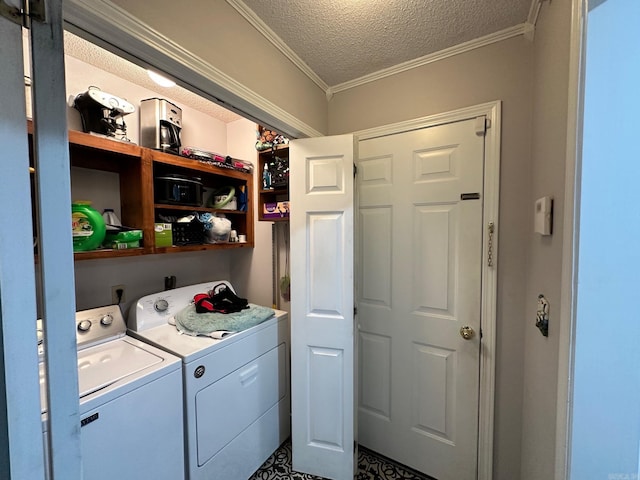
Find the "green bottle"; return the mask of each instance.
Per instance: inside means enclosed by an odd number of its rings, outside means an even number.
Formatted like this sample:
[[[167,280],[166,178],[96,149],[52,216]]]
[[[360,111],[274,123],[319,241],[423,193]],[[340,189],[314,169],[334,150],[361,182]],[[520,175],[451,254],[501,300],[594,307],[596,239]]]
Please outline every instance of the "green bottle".
[[[105,237],[106,229],[104,220],[101,214],[96,210],[91,207],[91,202],[87,201],[77,201],[72,204],[72,224],[73,246],[73,252],[95,250],[101,245]]]

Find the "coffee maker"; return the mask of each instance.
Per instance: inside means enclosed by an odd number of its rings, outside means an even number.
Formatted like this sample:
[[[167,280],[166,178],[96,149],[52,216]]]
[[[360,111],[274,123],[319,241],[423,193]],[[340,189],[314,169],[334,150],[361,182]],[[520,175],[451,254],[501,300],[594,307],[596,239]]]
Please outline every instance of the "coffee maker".
[[[127,101],[114,95],[101,91],[98,87],[90,86],[87,91],[76,96],[74,100],[73,107],[79,111],[81,116],[83,131],[87,133],[91,132],[121,140],[128,141],[126,133],[126,124],[123,117],[135,111],[135,107]]]
[[[140,107],[140,145],[174,154],[179,154],[181,145],[180,133],[182,126],[182,110],[178,107],[165,99],[155,98],[141,100]]]

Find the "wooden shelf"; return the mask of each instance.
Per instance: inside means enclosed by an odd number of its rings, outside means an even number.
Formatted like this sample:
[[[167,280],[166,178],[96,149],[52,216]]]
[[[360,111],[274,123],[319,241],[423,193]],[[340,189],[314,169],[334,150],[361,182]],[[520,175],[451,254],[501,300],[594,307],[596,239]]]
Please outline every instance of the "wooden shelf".
[[[242,243],[236,242],[232,243],[228,242],[227,243],[207,244],[202,244],[166,247],[157,247],[154,253],[164,254],[171,253],[188,252],[212,250],[245,248],[253,248],[254,246],[253,242],[246,242]]]
[[[264,207],[265,203],[270,203],[280,201],[289,201],[289,187],[281,188],[268,189],[260,188],[258,192],[257,213],[257,217],[259,221],[276,222],[288,222],[290,217],[265,218],[264,213]],[[273,154],[277,154],[279,158],[289,158],[289,144],[285,145],[278,145],[274,153],[271,149],[258,151],[258,173],[262,175],[265,164],[271,161]]]
[[[91,251],[81,252],[74,252],[74,260],[83,260],[107,258],[114,258],[136,256],[153,253],[147,249],[140,247],[142,248],[134,248],[117,250],[111,249],[99,249]]]
[[[85,133],[71,130],[69,133],[69,141],[70,145],[81,146],[94,149],[107,151],[111,153],[116,153],[136,157],[140,157],[142,152],[142,147],[134,144]]]
[[[170,210],[182,211],[220,213],[235,215],[246,215],[247,211],[234,210],[226,209],[216,209],[208,207],[189,206],[172,204],[154,204],[155,209]]]
[[[287,144],[279,144],[275,146],[275,151],[287,150],[288,152],[289,145]],[[261,154],[265,154],[272,153],[274,149],[272,148],[267,148],[269,149],[259,150],[258,153]]]
[[[117,173],[120,180],[121,218],[123,224],[143,231],[143,247],[123,250],[101,249],[85,252],[74,252],[74,260],[83,260],[127,257],[143,255],[244,248],[254,248],[253,203],[253,174],[210,164],[142,147],[136,145],[78,131],[68,131],[71,165],[80,167]],[[178,212],[208,212],[228,215],[234,229],[247,237],[247,243],[226,243],[165,247],[156,247],[154,227],[156,216],[156,210],[172,210]],[[248,199],[248,211],[231,210],[160,203],[154,203],[154,171],[165,171],[175,169],[192,176],[202,177],[204,186],[217,187],[230,184],[244,188]],[[33,121],[27,120],[28,134],[33,135]]]
[[[288,197],[289,192],[288,188],[280,188],[278,189],[265,189],[267,190],[261,189],[258,194],[265,195],[287,195]]]
[[[175,167],[178,167],[196,172],[200,172],[230,178],[244,180],[248,180],[252,178],[253,174],[219,166],[203,162],[158,151],[151,150],[152,161]]]

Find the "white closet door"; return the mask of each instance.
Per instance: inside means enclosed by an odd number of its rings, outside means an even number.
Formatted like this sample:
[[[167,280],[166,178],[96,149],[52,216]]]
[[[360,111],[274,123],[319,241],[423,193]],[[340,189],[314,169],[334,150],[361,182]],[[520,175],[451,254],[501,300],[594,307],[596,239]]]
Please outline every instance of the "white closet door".
[[[290,149],[291,239],[292,408],[293,469],[337,480],[352,479],[355,471],[354,359],[353,238],[353,164],[355,144],[353,135],[291,141]]]
[[[359,224],[358,315],[360,344],[359,439],[362,445],[440,480],[471,480],[477,478],[478,417],[480,357],[481,281],[484,150],[485,136],[476,131],[476,118],[412,131],[365,140],[359,143],[357,187]]]

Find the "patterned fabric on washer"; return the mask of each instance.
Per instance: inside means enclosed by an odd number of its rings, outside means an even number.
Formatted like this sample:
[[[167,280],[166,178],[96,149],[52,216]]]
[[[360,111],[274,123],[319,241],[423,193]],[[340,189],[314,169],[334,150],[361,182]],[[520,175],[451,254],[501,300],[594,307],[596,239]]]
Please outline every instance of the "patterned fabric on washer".
[[[249,308],[239,312],[226,314],[213,312],[209,313],[197,313],[194,304],[191,304],[175,315],[175,325],[179,332],[194,336],[200,335],[217,337],[213,333],[221,331],[232,333],[236,333],[257,325],[274,316],[275,312],[269,308],[253,304],[249,304]]]

